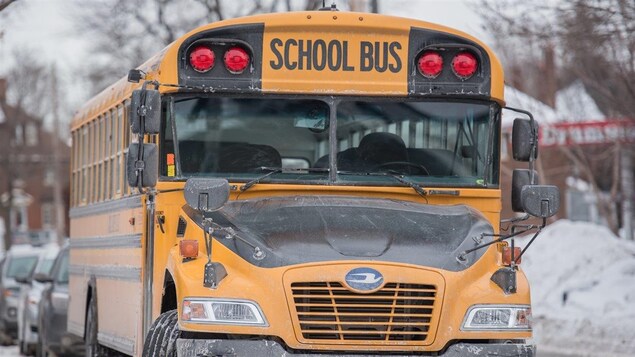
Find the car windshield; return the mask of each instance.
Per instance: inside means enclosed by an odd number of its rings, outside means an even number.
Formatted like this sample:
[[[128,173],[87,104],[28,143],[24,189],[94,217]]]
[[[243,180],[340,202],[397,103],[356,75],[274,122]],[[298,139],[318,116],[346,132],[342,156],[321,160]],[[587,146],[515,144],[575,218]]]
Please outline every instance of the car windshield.
[[[49,275],[53,266],[53,264],[55,260],[54,258],[43,258],[35,269],[34,274],[38,274],[39,273]]]
[[[62,255],[60,258],[59,266],[57,269],[57,273],[55,279],[57,283],[64,284],[68,284],[69,278],[69,255],[67,250],[62,253]]]
[[[38,256],[23,256],[21,257],[13,257],[9,258],[8,262],[8,266],[6,272],[6,276],[10,278],[23,277],[28,276],[33,269],[38,260]]]
[[[173,111],[167,111],[167,119],[163,134],[162,171],[164,176],[178,178],[205,176],[223,177],[232,180],[249,180],[268,172],[272,168],[287,169],[267,177],[269,181],[304,181],[308,182],[332,180],[349,184],[397,184],[394,179],[386,175],[368,175],[368,173],[385,172],[407,176],[411,179],[436,185],[481,186],[486,182],[497,184],[497,171],[498,131],[495,121],[499,111],[495,104],[484,102],[451,102],[378,99],[368,100],[343,99],[339,100],[305,99],[211,97],[175,99]],[[335,167],[339,174],[328,174]]]

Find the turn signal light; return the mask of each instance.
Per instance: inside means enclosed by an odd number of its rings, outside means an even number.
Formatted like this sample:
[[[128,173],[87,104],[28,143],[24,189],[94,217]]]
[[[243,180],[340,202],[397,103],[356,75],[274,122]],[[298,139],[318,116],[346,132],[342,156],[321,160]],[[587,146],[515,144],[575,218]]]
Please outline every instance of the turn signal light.
[[[468,52],[461,52],[455,56],[452,62],[452,67],[453,71],[459,78],[463,79],[467,79],[471,77],[476,71],[478,67],[478,62],[476,58],[472,53]]]
[[[418,58],[418,68],[420,72],[424,77],[429,78],[435,78],[441,73],[443,66],[443,60],[439,53],[432,51],[426,51]]]
[[[215,55],[213,51],[209,48],[205,46],[197,46],[190,54],[190,63],[193,69],[200,73],[204,73],[210,70],[214,67],[215,61]]]
[[[199,249],[197,240],[182,240],[179,242],[179,246],[180,254],[183,258],[192,259],[197,257]]]
[[[503,248],[502,255],[503,265],[507,266],[511,265],[512,259],[512,248],[510,247],[506,246],[504,247]],[[521,248],[519,247],[514,247],[513,249],[515,264],[520,264],[522,259],[518,259],[521,253]]]
[[[229,49],[225,52],[224,58],[224,62],[227,70],[233,74],[239,74],[243,72],[248,66],[250,61],[250,57],[248,53],[242,48],[236,46]]]

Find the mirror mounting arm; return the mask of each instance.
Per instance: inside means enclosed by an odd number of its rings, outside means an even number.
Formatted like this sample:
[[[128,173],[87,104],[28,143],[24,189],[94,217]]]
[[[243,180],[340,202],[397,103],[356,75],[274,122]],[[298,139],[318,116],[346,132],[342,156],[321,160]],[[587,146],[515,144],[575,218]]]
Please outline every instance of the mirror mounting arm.
[[[546,225],[546,218],[543,218],[542,224],[540,226],[530,225],[524,226],[525,230],[515,231],[515,230],[510,234],[502,235],[504,234],[489,234],[483,233],[480,235],[481,241],[483,237],[498,237],[498,238],[486,243],[480,244],[473,248],[466,250],[462,252],[456,257],[459,262],[464,262],[466,259],[466,255],[475,251],[506,240],[528,232],[537,228],[536,232],[526,247],[522,250],[520,255],[514,259],[518,261],[525,251]]]
[[[541,232],[542,230],[546,225],[547,218],[542,218],[542,225],[538,227],[538,229],[527,244],[522,250],[519,255],[519,256],[513,259],[513,263],[520,261],[521,258],[534,241]]]

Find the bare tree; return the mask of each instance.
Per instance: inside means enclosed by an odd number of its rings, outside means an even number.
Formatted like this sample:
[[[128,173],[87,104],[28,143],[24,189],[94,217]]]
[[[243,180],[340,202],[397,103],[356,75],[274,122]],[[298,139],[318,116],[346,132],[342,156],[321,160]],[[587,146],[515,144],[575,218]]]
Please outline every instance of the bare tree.
[[[503,55],[508,81],[513,85],[531,94],[553,106],[555,90],[577,80],[581,80],[597,102],[599,106],[609,117],[635,121],[635,3],[631,0],[580,0],[555,2],[543,0],[529,2],[517,0],[483,0],[475,8],[485,19],[485,27],[496,38],[496,46]],[[620,172],[620,166],[632,162],[633,152],[632,146],[616,143],[610,147],[599,151],[584,147],[559,148],[562,153],[592,186],[597,195],[598,209],[610,228],[616,233],[620,225],[616,216],[612,214],[621,202],[623,210],[629,209],[633,182],[625,182],[627,176]],[[623,220],[631,220],[626,213]]]
[[[2,11],[3,10],[17,0],[0,0],[0,11]]]
[[[581,0],[556,2],[544,0],[528,2],[517,0],[483,0],[475,8],[485,19],[485,27],[498,40],[496,46],[506,58],[509,76],[512,82],[522,82],[514,76],[528,77],[518,71],[522,67],[534,77],[539,73],[543,75],[537,88],[525,88],[531,95],[544,89],[544,48],[555,48],[557,64],[560,68],[559,85],[563,86],[574,79],[580,79],[592,92],[602,110],[612,116],[635,118],[635,44],[635,2],[628,0]],[[499,36],[502,32],[506,36]]]
[[[124,76],[128,69],[135,67],[186,32],[198,26],[229,18],[267,12],[315,9],[322,6],[322,0],[307,0],[302,2],[285,0],[239,0],[232,2],[217,0],[104,0],[87,2],[78,0],[75,9],[78,20],[78,31],[91,37],[93,42],[91,58],[92,65],[79,74],[91,83],[93,93],[99,91],[118,78]]]
[[[50,107],[49,103],[42,99],[48,97],[47,93],[49,89],[49,70],[46,65],[35,60],[36,61],[23,61],[9,69],[6,74],[7,82],[11,84],[8,89],[7,97],[13,106],[37,118],[44,118],[48,115]],[[29,54],[32,50],[27,48],[21,48],[14,51],[12,55],[15,58],[32,58]]]

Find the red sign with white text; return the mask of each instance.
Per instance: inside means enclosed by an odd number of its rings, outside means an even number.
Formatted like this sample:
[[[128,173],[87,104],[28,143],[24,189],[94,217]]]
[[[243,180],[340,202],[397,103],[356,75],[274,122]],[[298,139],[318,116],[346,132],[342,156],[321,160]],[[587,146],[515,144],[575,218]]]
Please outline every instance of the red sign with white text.
[[[598,144],[609,144],[618,142],[629,143],[635,143],[635,120],[616,120],[612,121],[592,122],[570,123],[559,123],[547,126],[546,125],[540,126],[539,135],[539,146],[543,147],[560,146],[568,146]]]

